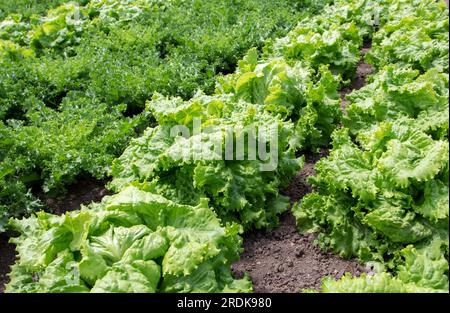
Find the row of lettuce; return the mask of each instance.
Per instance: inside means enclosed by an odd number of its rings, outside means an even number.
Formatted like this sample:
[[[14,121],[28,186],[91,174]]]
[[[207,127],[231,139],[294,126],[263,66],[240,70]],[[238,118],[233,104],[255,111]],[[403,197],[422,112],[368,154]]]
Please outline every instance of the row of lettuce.
[[[349,19],[365,5],[362,1],[356,5],[338,4],[340,10],[349,10],[348,16],[336,22],[330,14],[335,8],[328,8],[322,15],[302,21],[305,36],[318,38],[308,49],[300,49],[304,43],[296,39],[269,42],[262,56],[253,48],[239,64],[237,71],[218,80],[215,93],[210,95],[199,92],[190,100],[156,94],[147,102],[145,114],[155,119],[157,126],[147,128],[142,136],[133,140],[120,158],[114,161],[111,172],[113,179],[109,186],[116,194],[76,211],[57,216],[42,212],[21,220],[13,219],[9,224],[22,235],[10,240],[17,245],[18,259],[11,272],[6,292],[58,292],[81,291],[104,292],[187,292],[252,291],[248,277],[234,279],[230,272],[231,263],[237,259],[242,245],[240,234],[243,229],[275,227],[280,213],[288,209],[289,199],[278,193],[302,167],[303,157],[296,157],[296,151],[313,150],[328,143],[333,129],[337,127],[341,116],[338,90],[345,77],[352,77],[358,61],[364,34]],[[254,135],[275,153],[276,166],[270,170],[260,170],[269,162],[261,158],[250,158],[256,148],[246,144],[240,153],[233,150],[230,160],[222,157],[228,142],[236,142]],[[172,132],[177,127],[189,132],[192,136],[174,136]],[[200,132],[195,132],[195,120],[199,121]],[[218,141],[220,150],[211,149]],[[194,157],[194,153],[201,151],[201,158]]]
[[[448,39],[448,10],[436,1],[395,0],[377,1],[338,1],[318,15],[303,20],[286,37],[268,42],[261,53],[253,49],[239,62],[236,72],[219,78],[213,96],[198,91],[189,101],[156,93],[146,105],[144,115],[156,120],[157,126],[147,128],[142,136],[133,140],[120,158],[113,162],[111,173],[113,179],[109,186],[116,194],[76,211],[57,216],[42,212],[22,220],[14,219],[9,224],[22,235],[11,240],[17,245],[18,259],[10,275],[9,292],[58,292],[81,291],[104,292],[237,292],[252,291],[248,277],[233,279],[230,264],[237,259],[240,251],[242,230],[275,227],[278,215],[289,208],[289,200],[278,193],[302,167],[301,151],[314,151],[334,140],[330,157],[318,162],[316,178],[311,179],[317,189],[293,209],[301,231],[321,231],[320,242],[347,257],[355,256],[365,262],[373,262],[379,274],[354,279],[348,276],[337,282],[331,279],[324,280],[323,291],[434,291],[448,287],[448,209],[442,207],[448,199],[448,121],[441,111],[448,110],[448,71],[448,50],[436,48],[436,44]],[[374,45],[370,57],[378,70],[369,85],[349,96],[351,103],[343,117],[338,91],[354,75],[363,40],[373,38]],[[229,143],[261,134],[265,137],[262,142],[276,153],[276,169],[261,171],[268,161],[252,157],[255,147],[247,146],[229,160],[223,157]],[[411,44],[422,24],[429,43],[417,48],[423,55],[406,56],[397,42]],[[182,129],[194,136],[174,136],[173,129]],[[200,132],[196,132],[195,120],[200,120]],[[410,29],[401,28],[406,17]],[[218,141],[221,149],[213,150]],[[200,151],[201,158],[193,157]]]
[[[448,292],[449,284],[448,272],[449,268],[449,149],[448,134],[449,120],[449,88],[448,61],[449,28],[448,9],[444,2],[430,1],[390,1],[389,10],[384,16],[387,20],[373,35],[373,46],[366,59],[376,67],[376,73],[371,76],[369,84],[346,97],[349,102],[343,121],[344,126],[333,133],[332,149],[329,156],[319,161],[315,167],[317,174],[310,179],[316,190],[304,198],[293,209],[300,230],[304,232],[320,232],[318,240],[323,247],[330,249],[345,257],[355,257],[372,265],[376,274],[353,278],[349,274],[339,281],[327,278],[323,283],[324,292]]]
[[[252,47],[261,47],[265,40],[283,35],[295,25],[299,18],[315,12],[328,1],[288,0],[271,1],[267,0],[229,0],[225,1],[175,0],[170,1],[152,0],[83,0],[73,1],[49,0],[32,2],[28,1],[2,1],[0,8],[2,19],[0,26],[0,231],[4,231],[8,218],[12,216],[17,217],[43,207],[41,203],[29,189],[40,191],[54,197],[64,192],[65,187],[81,177],[105,178],[109,172],[112,161],[121,154],[131,139],[141,133],[155,119],[149,119],[142,113],[146,101],[157,91],[164,94],[189,98],[200,88],[210,95],[214,90],[215,75],[233,72],[237,62]]]

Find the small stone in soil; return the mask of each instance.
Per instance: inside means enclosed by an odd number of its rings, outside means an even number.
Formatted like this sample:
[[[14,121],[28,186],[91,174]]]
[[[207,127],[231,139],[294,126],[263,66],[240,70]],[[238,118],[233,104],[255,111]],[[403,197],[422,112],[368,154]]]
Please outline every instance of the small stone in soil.
[[[300,249],[296,251],[295,256],[298,258],[302,257],[304,255],[304,251]]]

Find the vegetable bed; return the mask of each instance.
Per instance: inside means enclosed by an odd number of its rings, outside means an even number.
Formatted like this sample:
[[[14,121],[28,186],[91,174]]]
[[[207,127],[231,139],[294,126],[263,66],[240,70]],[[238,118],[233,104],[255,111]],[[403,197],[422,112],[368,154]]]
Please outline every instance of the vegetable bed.
[[[448,6],[442,1],[424,0],[280,1],[228,1],[88,0],[75,2],[0,6],[0,145],[0,222],[1,242],[2,272],[13,260],[12,243],[17,253],[4,292],[249,292],[253,291],[318,292],[448,292],[449,226],[449,144],[448,137],[449,29]]]

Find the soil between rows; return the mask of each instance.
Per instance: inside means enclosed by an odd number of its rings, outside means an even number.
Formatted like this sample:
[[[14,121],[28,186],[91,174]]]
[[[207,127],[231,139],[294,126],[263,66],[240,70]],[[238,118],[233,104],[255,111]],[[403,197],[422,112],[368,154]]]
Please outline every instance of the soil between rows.
[[[99,202],[104,196],[113,194],[114,193],[105,188],[107,181],[99,181],[92,178],[84,178],[69,186],[65,195],[53,197],[45,194],[41,190],[34,193],[41,199],[47,210],[55,214],[60,215],[68,211],[72,211],[80,208],[81,204],[86,205],[92,202]]]
[[[342,103],[341,108],[344,110],[348,102],[345,98],[346,95],[351,93],[352,91],[357,90],[361,88],[366,84],[366,80],[367,76],[371,74],[374,70],[373,65],[367,64],[364,60],[364,56],[368,53],[371,48],[371,42],[365,42],[361,50],[362,59],[358,63],[356,72],[355,76],[349,86],[344,88],[339,91],[341,97]]]
[[[2,233],[0,236],[0,293],[4,293],[5,284],[9,282],[9,279],[7,275],[10,271],[10,266],[14,263],[15,259],[15,245],[8,243],[9,237],[7,233]]]
[[[356,260],[345,260],[335,254],[321,250],[314,242],[316,238],[315,234],[302,235],[298,232],[294,218],[291,212],[286,212],[280,219],[280,226],[271,232],[258,232],[244,234],[244,250],[239,261],[233,264],[232,269],[237,277],[242,277],[245,272],[249,274],[253,283],[253,288],[255,293],[274,292],[292,293],[299,292],[305,288],[319,290],[323,277],[330,276],[338,279],[347,272],[354,276],[359,276],[361,273],[371,271]],[[292,203],[300,200],[302,197],[313,190],[307,181],[308,177],[314,175],[314,164],[321,158],[328,154],[328,150],[323,150],[318,155],[305,155],[306,161],[302,170],[282,193],[289,197]],[[373,67],[362,60],[358,64],[355,76],[350,85],[340,91],[343,111],[348,104],[344,97],[354,90],[358,90],[366,84],[366,77],[373,72]],[[371,42],[363,44],[361,51],[362,57],[371,49]]]
[[[280,226],[268,233],[262,232],[248,233],[244,235],[244,250],[239,261],[233,264],[232,268],[236,277],[242,277],[245,272],[249,274],[253,283],[254,293],[296,293],[305,288],[319,290],[323,277],[330,276],[338,279],[347,272],[357,277],[367,270],[355,260],[345,260],[332,253],[323,251],[314,242],[317,236],[313,234],[302,235],[298,232],[294,217],[289,211],[280,216]],[[307,182],[307,178],[314,174],[314,163],[321,157],[326,155],[328,151],[324,150],[320,155],[307,156],[305,164],[302,170],[282,193],[290,197],[291,202],[295,202],[311,191],[311,187]]]

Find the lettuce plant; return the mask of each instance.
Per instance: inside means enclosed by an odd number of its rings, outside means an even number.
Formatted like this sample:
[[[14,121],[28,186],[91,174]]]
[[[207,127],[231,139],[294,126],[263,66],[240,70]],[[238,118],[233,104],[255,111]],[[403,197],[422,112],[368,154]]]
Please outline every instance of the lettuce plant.
[[[7,287],[6,292],[220,292],[247,292],[252,290],[248,278],[237,280],[232,278],[229,266],[231,262],[237,258],[241,246],[240,227],[236,224],[221,226],[220,221],[208,205],[206,199],[202,199],[198,206],[180,205],[161,196],[131,185],[115,195],[104,198],[102,202],[59,216],[41,212],[31,218],[11,221],[13,228],[21,232],[20,236],[11,240],[17,245],[19,260],[13,267],[10,275],[11,281]]]

